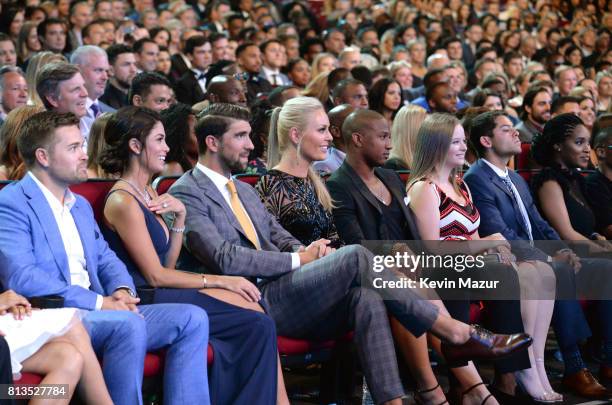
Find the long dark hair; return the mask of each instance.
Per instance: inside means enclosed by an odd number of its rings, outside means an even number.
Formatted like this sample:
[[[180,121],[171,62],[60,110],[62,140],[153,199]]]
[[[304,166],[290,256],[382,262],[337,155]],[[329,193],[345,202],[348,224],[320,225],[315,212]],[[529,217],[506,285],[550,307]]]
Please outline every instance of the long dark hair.
[[[138,140],[144,147],[145,141],[148,136],[157,122],[161,122],[161,118],[158,113],[150,109],[142,107],[129,106],[122,108],[115,112],[106,125],[104,132],[104,136],[106,145],[99,158],[99,165],[106,173],[113,174],[122,174],[128,167],[131,152],[129,146],[129,141],[134,138]]]
[[[186,148],[187,143],[190,137],[189,118],[191,115],[196,116],[190,105],[180,103],[176,103],[169,108],[161,112],[161,117],[166,133],[166,142],[170,150],[166,157],[166,162],[178,162],[184,171],[190,170],[192,165],[188,158],[188,154]]]
[[[534,138],[531,147],[531,153],[535,161],[540,165],[544,167],[549,167],[556,166],[555,157],[555,146],[562,143],[573,134],[576,128],[580,125],[584,125],[583,121],[576,115],[572,113],[564,113],[554,117],[546,123],[542,133]]]
[[[370,89],[368,93],[369,104],[369,108],[382,114],[386,108],[384,104],[385,94],[388,88],[392,83],[396,83],[399,87],[400,91],[400,103],[398,109],[394,111],[392,116],[395,117],[395,115],[404,104],[403,94],[401,85],[396,80],[391,78],[383,77],[376,82]]]

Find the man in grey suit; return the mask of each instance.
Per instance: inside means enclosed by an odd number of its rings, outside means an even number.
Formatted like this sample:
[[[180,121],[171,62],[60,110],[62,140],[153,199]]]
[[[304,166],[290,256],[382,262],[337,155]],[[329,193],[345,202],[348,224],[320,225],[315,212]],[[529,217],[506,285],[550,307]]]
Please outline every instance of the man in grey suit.
[[[439,313],[434,305],[420,298],[410,289],[375,290],[372,286],[372,253],[357,244],[335,251],[328,246],[329,240],[319,240],[306,247],[282,228],[261,202],[259,196],[251,186],[231,179],[231,172],[244,170],[253,145],[249,137],[250,131],[248,110],[234,105],[218,103],[205,108],[196,126],[200,159],[194,169],[186,173],[171,187],[170,192],[184,203],[187,209],[185,243],[191,265],[186,260],[181,264],[184,269],[245,276],[261,279],[260,287],[280,335],[319,340],[337,337],[350,330],[355,330],[355,341],[366,379],[376,403],[400,404],[404,393],[398,372],[394,346],[387,315],[387,310],[415,336],[430,331],[447,343],[444,347],[447,360],[471,358],[491,358],[524,348],[532,342],[527,335],[495,335],[478,327],[471,327]],[[396,281],[395,273],[384,271],[376,276]]]

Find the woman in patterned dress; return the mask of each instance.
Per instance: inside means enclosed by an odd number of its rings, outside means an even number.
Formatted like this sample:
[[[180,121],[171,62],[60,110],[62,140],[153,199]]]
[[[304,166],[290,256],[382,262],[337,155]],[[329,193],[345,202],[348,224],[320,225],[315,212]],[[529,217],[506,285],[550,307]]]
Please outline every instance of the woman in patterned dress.
[[[553,391],[547,377],[543,362],[545,342],[553,311],[556,279],[550,266],[536,261],[517,262],[510,250],[508,241],[499,233],[480,238],[478,231],[480,216],[472,200],[469,189],[460,177],[458,171],[464,164],[467,145],[463,128],[454,116],[447,114],[433,114],[425,119],[418,133],[411,177],[407,187],[411,207],[415,214],[419,231],[423,240],[480,240],[477,244],[458,244],[457,248],[467,250],[460,253],[475,255],[494,252],[499,253],[503,263],[513,266],[517,271],[521,289],[521,297],[531,296],[531,299],[521,299],[521,314],[525,331],[534,338],[534,343],[528,350],[531,368],[514,371],[517,381],[535,400],[543,402],[558,402],[564,400],[561,395]],[[470,307],[458,301],[444,303],[458,318],[466,318],[465,309]],[[463,370],[452,369],[462,386],[470,385],[461,379],[474,375],[473,364],[469,363]],[[540,300],[532,299],[537,295]]]

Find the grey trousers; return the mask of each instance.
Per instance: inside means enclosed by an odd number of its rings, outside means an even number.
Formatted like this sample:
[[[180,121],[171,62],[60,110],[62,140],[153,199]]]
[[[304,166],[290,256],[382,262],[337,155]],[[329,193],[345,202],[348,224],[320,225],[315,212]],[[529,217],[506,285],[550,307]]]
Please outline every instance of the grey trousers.
[[[419,336],[431,328],[438,315],[438,308],[408,289],[388,290],[384,300],[379,291],[371,288],[372,268],[372,255],[364,246],[352,245],[340,249],[332,254],[302,267],[262,286],[262,293],[269,306],[269,313],[276,322],[278,334],[296,338],[324,340],[336,337],[350,330],[354,330],[354,336],[365,377],[375,402],[380,403],[405,395],[398,371],[397,360],[387,314],[388,311],[413,334]],[[396,275],[383,273],[386,279],[394,279]]]

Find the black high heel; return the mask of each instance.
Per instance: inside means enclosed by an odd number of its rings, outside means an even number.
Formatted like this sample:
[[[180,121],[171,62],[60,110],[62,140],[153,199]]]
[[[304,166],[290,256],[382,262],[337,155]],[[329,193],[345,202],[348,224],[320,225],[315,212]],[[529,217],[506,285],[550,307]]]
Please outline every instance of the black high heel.
[[[480,383],[475,384],[462,392],[458,395],[456,395],[451,403],[453,405],[462,405],[464,396],[468,394],[470,392],[477,387],[485,384],[484,382],[480,382]],[[491,398],[496,398],[490,392],[482,401],[480,405],[485,405],[486,402]]]
[[[424,401],[421,397],[421,395],[434,391],[440,387],[440,384],[437,384],[436,386],[430,389],[420,390],[416,390],[415,392],[414,399],[416,404],[419,405],[425,405],[425,402],[422,401]],[[447,404],[449,403],[447,399],[444,400],[444,401],[437,404],[435,405],[442,405]]]

